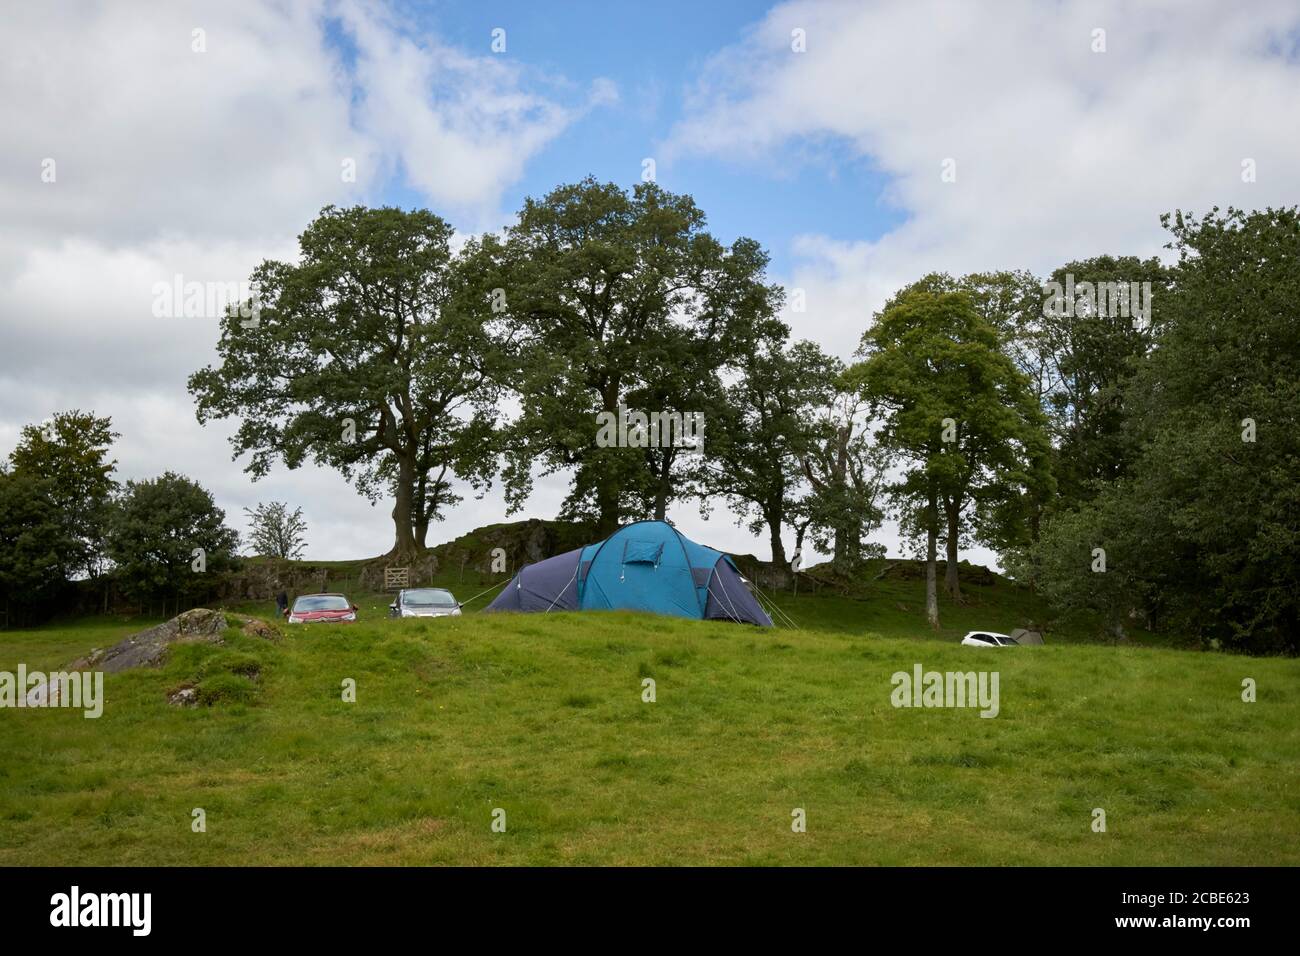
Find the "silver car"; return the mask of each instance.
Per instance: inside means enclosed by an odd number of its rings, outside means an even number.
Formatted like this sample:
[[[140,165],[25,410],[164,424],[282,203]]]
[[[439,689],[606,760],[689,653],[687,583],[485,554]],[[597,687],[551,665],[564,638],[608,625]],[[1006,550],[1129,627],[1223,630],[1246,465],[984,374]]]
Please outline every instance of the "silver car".
[[[402,589],[388,609],[392,618],[460,616],[461,606],[449,590],[436,588]]]

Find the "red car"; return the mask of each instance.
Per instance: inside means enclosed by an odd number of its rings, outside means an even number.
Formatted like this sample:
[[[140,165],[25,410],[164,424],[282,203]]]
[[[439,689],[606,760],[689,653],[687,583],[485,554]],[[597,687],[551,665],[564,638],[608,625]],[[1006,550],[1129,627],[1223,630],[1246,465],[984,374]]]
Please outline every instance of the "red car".
[[[287,616],[287,623],[356,622],[358,609],[343,594],[327,593],[298,596]]]

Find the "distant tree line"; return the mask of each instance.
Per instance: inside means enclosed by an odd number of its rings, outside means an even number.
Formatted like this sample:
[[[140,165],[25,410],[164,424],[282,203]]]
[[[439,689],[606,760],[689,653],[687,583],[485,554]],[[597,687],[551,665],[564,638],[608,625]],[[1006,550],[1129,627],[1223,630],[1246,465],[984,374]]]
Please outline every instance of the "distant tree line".
[[[259,291],[256,323],[247,309],[233,310],[222,323],[217,361],[189,379],[199,419],[237,418],[233,448],[258,478],[277,460],[293,468],[308,460],[339,469],[370,499],[392,501],[395,557],[409,557],[426,547],[428,528],[460,500],[452,490],[456,478],[480,495],[500,480],[512,513],[525,506],[537,477],[565,471],[572,479],[560,518],[592,522],[604,533],[634,518],[663,518],[676,502],[722,503],[757,531],[766,529],[777,564],[787,564],[782,535],[788,529],[834,551],[836,562],[851,565],[873,551],[866,537],[879,523],[882,455],[870,440],[863,402],[847,384],[845,365],[810,342],[793,342],[781,315],[785,292],[766,278],[767,254],[750,238],[724,245],[712,236],[695,201],[646,182],[629,191],[588,179],[525,202],[515,225],[452,249],[449,224],[427,210],[328,208],[302,233],[297,263],[266,261],[252,274]],[[603,443],[598,440],[600,415],[623,416],[627,411],[703,413],[702,452],[678,441]]]
[[[210,492],[194,481],[169,471],[151,480],[116,482],[116,462],[109,457],[115,434],[110,418],[74,410],[54,414],[46,422],[25,426],[7,462],[0,462],[0,618],[8,626],[32,623],[111,593],[165,612],[208,598],[217,587],[220,573],[234,568],[239,541]],[[290,511],[284,503],[272,502],[248,510],[252,553],[279,559],[301,557],[306,527],[300,508]]]
[[[456,487],[481,495],[499,480],[512,513],[525,505],[537,477],[564,472],[570,484],[560,517],[592,522],[602,531],[694,501],[705,515],[720,506],[769,542],[774,563],[789,566],[784,537],[831,554],[835,568],[850,574],[883,550],[871,535],[891,516],[925,564],[927,619],[938,627],[940,594],[960,603],[959,553],[977,543],[994,550],[1017,579],[1042,591],[1060,610],[1093,612],[1116,638],[1134,623],[1196,635],[1208,644],[1293,654],[1298,648],[1300,337],[1293,306],[1300,288],[1300,219],[1295,208],[1164,216],[1176,262],[1105,255],[1064,264],[1044,278],[1023,271],[921,276],[862,321],[861,345],[848,363],[790,335],[784,290],[768,280],[768,254],[754,240],[717,241],[692,199],[644,182],[630,191],[589,178],[525,201],[513,227],[453,246],[451,226],[430,211],[328,207],[304,230],[297,262],[264,261],[253,273],[259,297],[223,319],[215,362],[189,378],[199,420],[236,418],[233,449],[257,478],[278,461],[294,468],[309,460],[337,469],[371,500],[392,502],[393,557],[409,558],[427,547],[428,528],[459,502]],[[133,567],[126,500],[150,498],[139,482],[113,492],[106,421],[91,418],[59,438],[76,466],[62,481],[33,459],[45,446],[29,428],[0,480],[0,581],[11,590],[46,574],[94,575],[103,561]],[[599,421],[656,412],[704,413],[703,444],[601,440]],[[288,508],[261,514],[254,527],[292,526]],[[258,548],[287,557],[297,553],[268,531]],[[195,517],[209,505],[176,487]],[[233,553],[234,542],[212,538],[215,553]]]
[[[262,313],[254,328],[235,311],[223,323],[217,362],[190,378],[200,420],[234,417],[241,423],[232,443],[256,477],[278,459],[293,468],[309,458],[342,470],[368,497],[393,500],[394,556],[422,550],[429,525],[455,504],[453,477],[480,494],[500,479],[511,511],[523,507],[538,476],[566,472],[571,484],[560,517],[593,522],[604,533],[633,518],[663,518],[672,505],[694,500],[705,513],[722,504],[755,534],[766,532],[774,563],[788,566],[784,534],[832,553],[834,565],[850,571],[882,550],[870,535],[891,515],[927,563],[927,620],[938,626],[938,561],[944,559],[943,593],[960,602],[959,549],[981,543],[1065,610],[1095,611],[1116,637],[1134,620],[1238,647],[1297,649],[1296,412],[1299,348],[1292,304],[1300,276],[1296,209],[1164,217],[1178,262],[1105,255],[1064,264],[1044,279],[1023,271],[923,276],[864,319],[861,346],[848,365],[808,341],[791,341],[783,290],[767,279],[768,255],[754,240],[717,241],[692,199],[644,182],[630,191],[589,178],[525,201],[514,226],[452,248],[448,223],[429,211],[328,207],[303,233],[298,263],[265,262],[256,271]],[[671,443],[599,442],[599,419],[626,410],[704,412],[703,452]]]

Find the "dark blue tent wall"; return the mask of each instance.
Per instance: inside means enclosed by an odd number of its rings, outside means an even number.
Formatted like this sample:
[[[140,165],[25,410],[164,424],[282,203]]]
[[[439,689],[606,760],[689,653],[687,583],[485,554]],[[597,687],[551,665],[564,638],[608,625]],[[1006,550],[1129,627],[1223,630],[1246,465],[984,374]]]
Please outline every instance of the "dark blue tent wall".
[[[521,611],[578,610],[576,576],[578,561],[584,549],[578,549],[523,567],[508,586],[486,609],[490,611],[502,610]]]
[[[625,526],[603,541],[523,567],[502,593],[488,606],[487,611],[532,611],[606,609],[638,610],[697,619],[718,619],[769,626],[773,624],[750,591],[730,557],[689,540],[663,521],[646,521]]]
[[[762,623],[771,626],[772,622],[746,585],[730,557],[725,556],[715,566],[708,590],[709,594],[704,615],[706,619],[727,619],[739,622]]]

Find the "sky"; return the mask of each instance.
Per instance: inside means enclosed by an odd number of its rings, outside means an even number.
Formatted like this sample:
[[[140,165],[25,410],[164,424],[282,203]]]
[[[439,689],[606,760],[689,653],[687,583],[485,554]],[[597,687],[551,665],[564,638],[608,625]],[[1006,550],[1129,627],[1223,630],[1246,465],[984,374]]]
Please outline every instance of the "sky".
[[[693,195],[720,240],[754,237],[771,253],[770,279],[803,292],[806,310],[783,315],[794,332],[849,360],[874,313],[895,290],[929,272],[1024,268],[1042,275],[1067,261],[1102,254],[1168,257],[1162,212],[1294,205],[1300,197],[1300,3],[1279,2],[869,2],[483,2],[53,3],[7,5],[0,15],[0,456],[12,449],[23,426],[72,407],[112,416],[119,481],[179,471],[207,486],[235,529],[245,529],[244,508],[275,499],[304,509],[310,559],[380,555],[392,545],[390,507],[361,499],[339,474],[309,465],[252,482],[227,445],[235,421],[198,424],[185,379],[215,359],[217,316],[158,317],[152,305],[160,281],[242,282],[262,259],[294,259],[297,235],[327,203],[426,207],[445,217],[462,237],[507,226],[524,199],[589,174],[631,188],[651,161],[661,186]],[[690,537],[733,552],[768,556],[768,546],[717,508],[706,522],[689,502],[669,515]],[[429,533],[432,544],[506,517],[499,487],[478,501],[471,495]],[[567,488],[566,475],[543,478],[520,517],[554,517]],[[894,554],[904,553],[893,525],[875,535]],[[962,557],[994,564],[991,553],[974,547]]]

